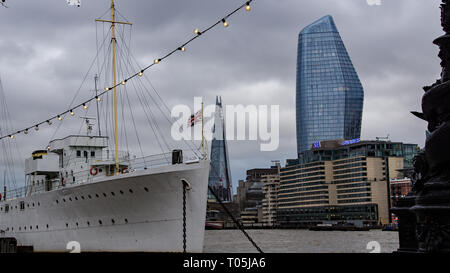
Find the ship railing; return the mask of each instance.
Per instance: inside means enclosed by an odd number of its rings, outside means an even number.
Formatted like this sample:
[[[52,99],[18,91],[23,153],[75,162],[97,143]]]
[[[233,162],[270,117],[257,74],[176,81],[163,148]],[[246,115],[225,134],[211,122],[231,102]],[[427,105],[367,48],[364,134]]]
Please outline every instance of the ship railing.
[[[45,182],[30,184],[26,186],[13,189],[6,192],[6,198],[7,200],[25,197],[35,193],[55,190],[63,188],[69,185],[83,184],[93,182],[95,177],[101,177],[101,175],[92,175],[90,169],[71,173],[69,177],[61,177],[48,180]],[[120,160],[119,163],[120,166],[127,166],[125,170],[118,175],[120,175],[128,173],[163,166],[171,165],[171,153],[163,153],[154,155],[142,157],[132,157]],[[94,164],[94,161],[90,162]]]

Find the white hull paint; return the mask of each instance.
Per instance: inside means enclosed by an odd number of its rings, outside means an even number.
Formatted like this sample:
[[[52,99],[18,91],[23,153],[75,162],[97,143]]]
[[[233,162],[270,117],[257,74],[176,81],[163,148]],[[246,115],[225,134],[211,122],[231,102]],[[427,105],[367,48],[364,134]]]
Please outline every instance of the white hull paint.
[[[28,197],[0,202],[0,229],[4,231],[1,237],[13,237],[17,239],[18,245],[33,246],[35,252],[68,252],[67,244],[72,241],[80,242],[81,252],[136,252],[183,252],[183,188],[181,179],[188,181],[191,189],[187,191],[187,252],[202,252],[205,226],[207,188],[209,169],[209,160],[201,160],[197,163],[173,165],[138,171],[111,177],[104,177],[89,183],[74,185],[68,185],[62,189],[34,194]],[[25,210],[20,209],[21,200],[25,202]],[[9,212],[5,213],[5,204],[9,204]]]

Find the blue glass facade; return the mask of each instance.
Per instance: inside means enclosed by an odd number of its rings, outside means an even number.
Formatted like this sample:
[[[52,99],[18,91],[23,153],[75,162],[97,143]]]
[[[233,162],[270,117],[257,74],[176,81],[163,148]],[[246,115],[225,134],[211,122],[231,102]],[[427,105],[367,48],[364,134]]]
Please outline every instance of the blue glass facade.
[[[210,157],[211,161],[211,166],[208,183],[212,188],[217,196],[224,202],[231,202],[231,186],[232,184],[231,179],[227,145],[223,114],[222,103],[221,97],[216,97],[216,107],[214,120],[213,135],[211,146],[211,153]],[[215,201],[214,195],[208,190],[208,199],[214,201]]]
[[[303,29],[299,35],[297,69],[296,110],[297,134],[297,154],[310,149],[315,142],[336,139],[353,139],[360,138],[364,94],[362,86],[345,47],[334,22],[332,16],[325,16]]]

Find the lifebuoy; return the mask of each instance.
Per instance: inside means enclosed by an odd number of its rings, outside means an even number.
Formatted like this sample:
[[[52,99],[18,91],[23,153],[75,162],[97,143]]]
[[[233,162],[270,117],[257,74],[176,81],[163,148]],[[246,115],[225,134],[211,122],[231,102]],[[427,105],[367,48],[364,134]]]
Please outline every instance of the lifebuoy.
[[[121,173],[123,174],[128,172],[128,168],[123,168]]]
[[[95,167],[91,167],[90,172],[91,175],[94,176],[98,174],[98,169]]]

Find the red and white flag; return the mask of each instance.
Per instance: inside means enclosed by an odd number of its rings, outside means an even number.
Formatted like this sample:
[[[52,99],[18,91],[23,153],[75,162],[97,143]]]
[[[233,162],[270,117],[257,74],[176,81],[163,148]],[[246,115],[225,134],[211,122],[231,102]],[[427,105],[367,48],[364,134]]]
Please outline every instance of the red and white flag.
[[[202,118],[202,114],[201,110],[196,113],[192,115],[191,116],[188,121],[188,126],[193,127],[199,120],[200,122]]]

